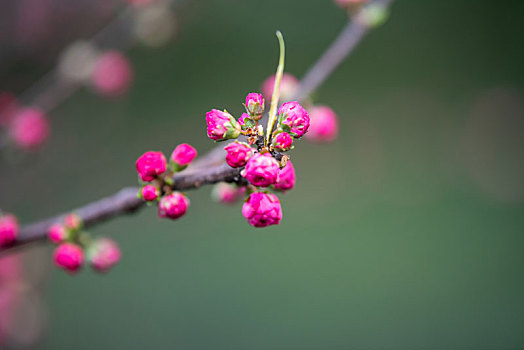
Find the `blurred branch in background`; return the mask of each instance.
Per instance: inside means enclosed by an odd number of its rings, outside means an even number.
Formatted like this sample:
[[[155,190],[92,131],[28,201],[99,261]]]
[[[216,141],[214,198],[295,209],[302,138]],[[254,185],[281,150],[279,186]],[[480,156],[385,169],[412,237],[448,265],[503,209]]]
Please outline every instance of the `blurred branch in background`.
[[[393,0],[376,0],[363,7],[343,29],[335,41],[330,45],[322,56],[309,70],[300,83],[296,96],[298,100],[303,100],[326,80],[335,69],[355,48],[369,30],[382,23],[386,16],[388,7]],[[221,182],[240,182],[240,168],[235,169],[225,166],[224,161],[223,145],[220,145],[206,155],[202,157],[194,164],[174,177],[173,189],[184,190],[197,188],[203,185]],[[115,194],[71,211],[79,215],[87,227],[106,221],[116,216],[132,212],[144,206],[145,202],[137,197],[139,187],[132,187],[123,189]],[[22,246],[32,242],[43,241],[47,240],[47,231],[50,225],[62,220],[63,214],[22,227],[18,238],[11,246],[0,248],[0,253]]]
[[[124,94],[132,84],[134,72],[132,65],[122,53],[138,43],[153,47],[162,46],[172,39],[177,29],[175,13],[175,7],[186,2],[186,0],[164,0],[136,2],[130,0],[120,7],[115,17],[88,39],[80,39],[74,41],[62,49],[53,69],[43,76],[17,97],[9,92],[0,92],[0,127],[6,128],[0,135],[0,149],[13,142],[18,148],[34,150],[45,141],[49,133],[48,118],[51,111],[60,105],[81,88],[85,86],[94,90],[105,97],[113,98]],[[29,123],[27,118],[40,127],[32,126],[34,132],[27,132]]]
[[[170,8],[183,1],[177,0],[163,0],[165,1],[154,2],[149,9],[143,5],[137,6],[127,5],[117,14],[115,18],[98,31],[91,39],[79,41],[86,47],[92,47],[93,49],[126,51],[137,43],[141,35],[140,30],[141,19],[142,13],[154,9],[151,11],[169,13]],[[79,78],[84,77],[75,77],[68,73],[68,67],[71,70],[80,70],[83,68],[78,66],[70,67],[66,66],[65,58],[69,48],[73,47],[74,43],[63,51],[62,55],[56,67],[48,73],[22,94],[20,95],[19,100],[25,105],[37,106],[47,113],[62,103],[79,89],[83,86]],[[163,25],[162,21],[151,21],[148,25],[159,26]],[[90,62],[82,62],[86,65],[93,64]]]

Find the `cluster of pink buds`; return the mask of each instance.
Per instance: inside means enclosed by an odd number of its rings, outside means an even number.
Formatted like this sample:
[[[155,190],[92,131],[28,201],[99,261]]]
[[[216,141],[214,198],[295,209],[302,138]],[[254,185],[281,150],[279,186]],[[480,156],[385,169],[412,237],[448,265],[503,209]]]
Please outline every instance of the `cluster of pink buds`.
[[[309,113],[310,123],[305,139],[315,142],[330,142],[336,139],[338,132],[338,118],[336,114],[330,107],[322,105],[313,105],[309,99],[306,104]],[[283,101],[288,101],[298,92],[299,83],[297,78],[290,74],[286,73],[282,77],[280,88],[280,95]],[[274,147],[278,150],[284,152],[290,149],[291,145],[291,140],[286,133],[282,133],[273,140]],[[273,92],[273,87],[275,80],[274,75],[266,79],[261,86],[265,96],[270,96]],[[292,101],[286,108],[289,109],[296,108]],[[287,120],[283,125],[291,126],[292,120]],[[355,2],[365,3],[365,1],[360,0]],[[301,133],[301,130],[293,130],[295,132]],[[293,136],[293,131],[289,132]]]
[[[295,170],[289,159],[288,155],[283,153],[292,149],[294,141],[304,136],[308,131],[310,124],[310,118],[308,112],[297,102],[293,101],[282,104],[274,116],[274,125],[268,124],[265,137],[263,126],[259,124],[265,110],[265,99],[261,93],[249,93],[246,98],[244,106],[246,111],[238,120],[228,113],[214,109],[206,114],[207,130],[208,137],[216,141],[220,141],[242,137],[246,141],[235,141],[224,146],[226,163],[233,168],[243,168],[240,173],[245,180],[247,191],[236,185],[221,183],[216,186],[213,194],[216,199],[225,203],[230,203],[247,193],[247,197],[241,212],[249,224],[255,227],[263,227],[279,224],[282,218],[282,210],[279,198],[268,190],[286,191],[293,188],[295,183]],[[270,93],[273,89],[266,86],[266,93]],[[291,87],[287,87],[289,94],[293,93]],[[294,78],[287,77],[287,81],[291,82]]]
[[[120,249],[116,242],[108,238],[103,238],[93,239],[87,232],[83,231],[83,226],[82,219],[77,215],[72,213],[65,216],[63,222],[54,224],[48,228],[48,237],[51,242],[57,245],[53,253],[53,259],[55,264],[59,267],[72,274],[78,272],[84,264],[87,251],[87,258],[92,268],[98,272],[106,272],[112,268],[120,259],[121,253]]]
[[[148,203],[158,202],[158,216],[162,218],[168,218],[174,220],[179,218],[185,214],[190,204],[189,200],[184,194],[172,190],[173,180],[174,173],[181,171],[187,167],[194,159],[197,155],[197,151],[190,145],[186,143],[177,146],[172,153],[168,164],[165,155],[161,152],[149,151],[140,156],[136,162],[136,168],[142,187],[137,195]]]

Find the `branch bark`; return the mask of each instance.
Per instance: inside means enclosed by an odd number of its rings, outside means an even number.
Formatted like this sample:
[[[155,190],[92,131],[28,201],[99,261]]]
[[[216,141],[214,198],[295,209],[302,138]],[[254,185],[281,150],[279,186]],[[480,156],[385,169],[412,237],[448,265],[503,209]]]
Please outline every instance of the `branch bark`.
[[[303,100],[324,82],[336,68],[352,51],[370,29],[362,21],[354,20],[346,25],[336,39],[319,59],[308,71],[302,80],[295,98],[299,100]],[[222,182],[241,182],[245,181],[240,175],[240,169],[233,169],[224,163],[223,143],[204,156],[200,158],[185,170],[175,175],[173,189],[181,191],[199,188],[204,185]],[[139,187],[127,187],[112,195],[78,208],[68,211],[76,213],[82,218],[85,228],[111,219],[117,216],[134,212],[144,206],[145,202],[137,197]],[[17,240],[11,246],[0,248],[0,255],[13,249],[24,246],[30,243],[40,241],[44,242],[47,237],[47,230],[53,223],[60,222],[67,213],[64,213],[23,227]],[[387,7],[393,0],[376,0],[372,2]]]
[[[112,195],[67,212],[23,227],[20,232],[19,237],[12,245],[6,247],[0,248],[0,255],[4,252],[8,250],[23,246],[30,243],[40,241],[45,242],[47,235],[47,231],[52,224],[61,222],[66,214],[73,212],[81,217],[86,228],[98,223],[106,221],[120,215],[132,213],[146,205],[144,201],[136,196],[140,187],[126,187]],[[217,183],[219,182],[242,183],[243,179],[240,174],[241,168],[232,168],[224,163],[217,165],[211,164],[216,162],[216,157],[208,157],[207,161],[200,161],[197,167],[189,167],[185,170],[173,176],[174,184],[172,188],[179,191],[189,190],[198,188],[204,185]],[[216,154],[218,152],[212,151],[211,155]],[[205,164],[211,165],[206,168]]]

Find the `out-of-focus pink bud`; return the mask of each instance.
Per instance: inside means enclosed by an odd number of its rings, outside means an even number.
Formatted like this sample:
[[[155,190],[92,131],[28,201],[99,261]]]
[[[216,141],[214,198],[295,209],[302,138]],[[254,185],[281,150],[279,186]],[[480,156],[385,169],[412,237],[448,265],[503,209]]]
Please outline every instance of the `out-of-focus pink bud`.
[[[99,56],[96,61],[93,69],[92,78],[93,85],[100,94],[111,97],[119,96],[123,94],[128,90],[132,83],[134,73],[131,65],[126,57],[122,53],[115,51],[108,51]]]
[[[59,224],[53,224],[48,230],[48,237],[50,241],[56,244],[62,243],[63,241],[67,239],[67,231],[65,227],[63,225]]]
[[[66,228],[73,231],[81,229],[81,228],[83,224],[81,217],[79,215],[72,213],[65,215],[64,222],[64,224]]]
[[[310,109],[310,125],[308,133],[306,134],[306,138],[313,141],[323,142],[327,142],[332,141],[337,137],[338,131],[338,119],[335,113],[330,107],[326,106],[316,106]]]
[[[43,144],[48,137],[50,130],[47,118],[43,112],[36,108],[25,108],[18,110],[11,124],[9,133],[11,138],[18,147],[26,149],[33,149]]]
[[[156,200],[159,196],[160,194],[157,188],[153,185],[145,185],[145,186],[141,188],[140,196],[146,201],[152,201]]]
[[[216,109],[214,109],[206,113],[207,133],[208,137],[216,141],[220,141],[237,138],[240,134],[241,128],[240,124],[236,121],[234,117],[225,111],[221,111]]]
[[[10,214],[0,216],[0,246],[6,246],[14,242],[18,235],[19,231],[19,227],[18,222],[15,216]]]
[[[237,141],[229,144],[223,148],[227,152],[226,157],[226,163],[230,166],[234,168],[245,166],[250,157],[254,154],[253,149],[249,145]]]
[[[167,162],[165,157],[162,152],[148,151],[138,158],[136,162],[136,169],[140,178],[144,181],[152,181],[159,175],[166,171]]]
[[[281,169],[280,170],[279,174],[279,178],[277,182],[274,186],[274,188],[280,190],[285,191],[290,190],[294,187],[296,179],[295,170],[291,161],[288,161],[285,167]]]
[[[284,72],[280,85],[280,101],[287,101],[292,98],[296,91],[299,85],[298,79],[292,75]],[[263,82],[262,87],[262,93],[269,102],[272,98],[275,80],[275,75],[272,75]]]
[[[275,149],[276,150],[282,152],[288,151],[292,147],[293,139],[289,134],[285,132],[281,132],[274,137],[272,142]]]
[[[114,265],[118,263],[121,257],[121,253],[120,249],[118,245],[114,240],[107,238],[99,238],[89,247],[88,252],[88,257],[92,267],[99,272],[106,272],[111,269]]]
[[[171,160],[180,168],[183,168],[190,164],[197,155],[197,150],[190,145],[186,143],[177,146],[174,150],[171,156]]]
[[[306,110],[297,102],[293,101],[294,102],[287,102],[281,105],[278,111],[279,129],[285,132],[289,132],[293,137],[299,138],[303,136],[308,130],[310,123],[310,119],[308,114]]]
[[[245,105],[250,115],[253,120],[259,120],[261,119],[264,112],[264,97],[259,93],[249,93],[246,98],[245,103]]]
[[[277,196],[273,194],[260,193],[252,193],[249,198],[244,204],[242,210],[242,214],[247,220],[249,224],[255,227],[265,227],[271,225],[275,225],[279,224],[282,218],[282,211],[280,202]]]
[[[226,204],[231,204],[235,202],[245,194],[245,187],[238,187],[237,185],[221,182],[214,186],[212,194],[213,199],[219,202]]]
[[[158,216],[162,218],[177,219],[185,214],[190,203],[186,196],[181,193],[177,192],[173,192],[173,193],[165,196],[160,199],[158,207]]]
[[[279,163],[268,153],[263,154],[257,153],[248,160],[245,170],[244,168],[242,174],[252,185],[263,187],[267,187],[277,182],[279,170]]]
[[[54,251],[53,255],[53,259],[56,265],[70,273],[74,273],[79,270],[82,265],[84,260],[84,256],[83,249],[79,246],[75,244],[71,243],[63,243],[58,246]]]

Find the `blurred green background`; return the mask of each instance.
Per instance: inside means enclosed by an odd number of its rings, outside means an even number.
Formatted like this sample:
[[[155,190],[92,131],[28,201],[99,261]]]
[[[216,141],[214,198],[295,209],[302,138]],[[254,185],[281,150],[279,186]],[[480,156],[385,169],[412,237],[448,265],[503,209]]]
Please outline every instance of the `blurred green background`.
[[[140,349],[151,348],[204,349],[518,349],[524,347],[524,49],[524,1],[401,0],[394,3],[389,21],[371,34],[315,94],[316,102],[331,106],[340,116],[340,136],[333,144],[317,145],[302,141],[291,154],[298,176],[296,189],[281,196],[284,218],[280,226],[254,230],[243,220],[240,203],[230,208],[210,201],[210,187],[188,193],[192,205],[187,215],[178,221],[159,220],[153,207],[93,228],[91,233],[115,237],[124,253],[121,263],[107,275],[97,275],[88,269],[73,277],[52,267],[50,245],[34,264],[50,268],[45,290],[48,314],[47,333],[35,349]],[[129,53],[136,70],[136,83],[126,98],[108,102],[87,91],[79,92],[52,113],[53,134],[43,151],[8,164],[3,158],[0,173],[1,207],[18,214],[23,222],[31,222],[86,203],[136,183],[135,160],[145,150],[171,151],[178,143],[190,142],[203,154],[215,145],[205,135],[204,113],[215,106],[239,115],[243,98],[275,70],[277,55],[276,28],[283,32],[287,45],[287,71],[301,77],[344,26],[347,15],[330,1],[270,0],[202,0],[186,4],[175,43],[161,49],[133,48]]]

